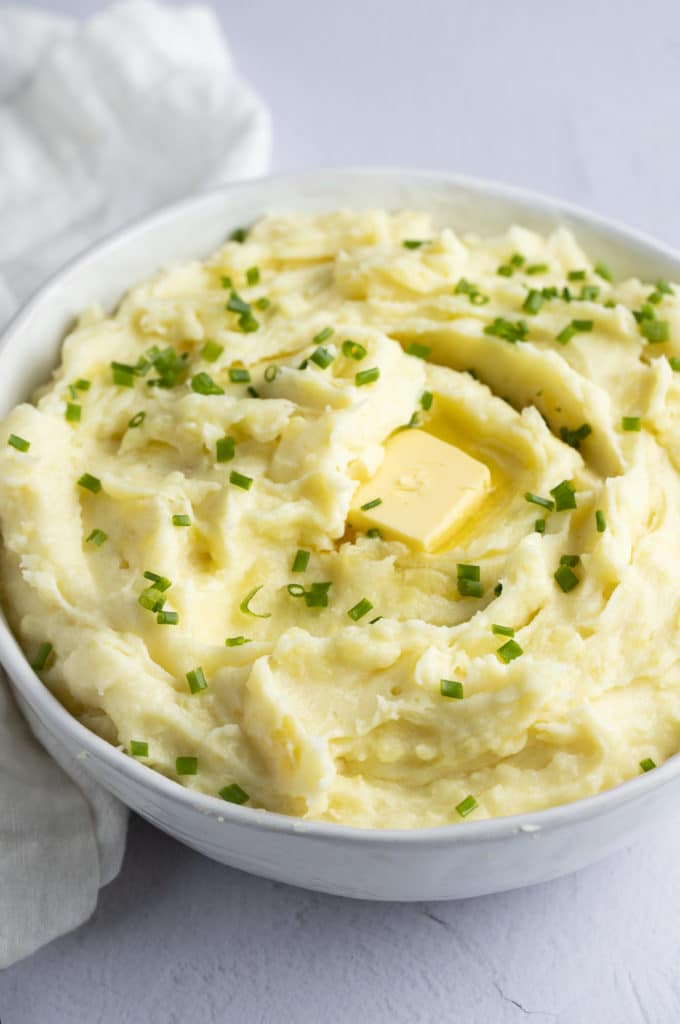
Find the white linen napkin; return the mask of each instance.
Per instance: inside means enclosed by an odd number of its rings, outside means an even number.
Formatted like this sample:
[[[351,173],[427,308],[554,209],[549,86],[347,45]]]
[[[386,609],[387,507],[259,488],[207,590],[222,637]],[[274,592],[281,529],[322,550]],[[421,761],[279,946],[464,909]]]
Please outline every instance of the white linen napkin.
[[[15,307],[52,271],[98,238],[164,202],[227,180],[266,173],[269,165],[271,137],[268,111],[236,72],[219,25],[211,10],[200,5],[170,9],[153,0],[122,0],[83,23],[16,6],[0,10],[0,329]],[[117,875],[125,847],[126,811],[114,798],[86,777],[77,761],[48,738],[33,719],[28,729],[16,707],[4,677],[0,673],[0,967],[7,966],[86,920],[95,908],[99,888]]]

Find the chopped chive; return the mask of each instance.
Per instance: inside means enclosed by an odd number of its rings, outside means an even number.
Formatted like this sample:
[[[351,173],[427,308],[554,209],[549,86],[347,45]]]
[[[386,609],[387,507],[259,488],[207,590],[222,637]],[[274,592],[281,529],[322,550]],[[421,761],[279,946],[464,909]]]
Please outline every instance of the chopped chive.
[[[362,360],[367,354],[367,350],[363,345],[348,339],[342,342],[342,351],[343,355],[356,361]]]
[[[21,452],[27,452],[30,448],[30,442],[18,435],[11,433],[8,438],[8,445]]]
[[[72,401],[77,401],[78,397],[77,389],[73,385],[69,384],[68,387],[69,395]]]
[[[221,279],[221,288],[229,290],[233,288],[233,283],[231,277],[226,275],[222,275],[220,281]]]
[[[564,565],[568,566],[573,567],[577,566],[581,560],[579,555],[573,555],[565,554],[560,557],[560,565]]]
[[[307,568],[311,554],[309,550],[298,549],[294,558],[291,571],[295,573],[304,572]]]
[[[94,543],[98,547],[102,545],[108,538],[108,535],[102,529],[94,528],[86,539],[86,543]]]
[[[544,297],[540,291],[532,289],[528,293],[522,306],[522,310],[532,315],[538,314],[544,302]]]
[[[247,228],[239,227],[232,232],[230,239],[238,243],[242,243],[246,241],[247,237]]]
[[[400,427],[399,430],[414,428],[420,427],[420,421],[419,416],[417,411],[414,411],[411,416],[408,422]]]
[[[422,409],[428,412],[431,408],[433,400],[433,393],[427,390],[422,393],[420,400],[420,404]]]
[[[239,805],[245,804],[250,798],[249,794],[236,783],[233,783],[219,790],[219,796],[226,801],[232,803]]]
[[[526,258],[522,254],[518,252],[514,252],[510,257],[509,261],[510,265],[516,268],[520,268],[526,263]]]
[[[582,319],[576,319],[572,321],[572,325],[577,332],[589,332],[593,330],[594,323],[592,320]]]
[[[578,270],[573,270],[568,272],[567,277],[569,281],[585,281],[587,276],[586,270],[582,269]]]
[[[669,295],[674,295],[675,291],[668,281],[664,279],[657,279],[655,286],[658,292],[662,294]]]
[[[653,320],[657,317],[655,311],[652,305],[646,303],[642,305],[641,310],[633,311],[633,315],[637,323],[641,324],[646,320]]]
[[[244,313],[239,317],[238,324],[239,327],[243,333],[251,333],[256,332],[259,328],[259,321],[250,313]]]
[[[600,289],[597,285],[587,284],[582,286],[581,290],[578,296],[578,301],[596,301],[600,293]]]
[[[235,452],[235,440],[233,436],[227,436],[216,441],[216,461],[219,463],[227,462],[234,458]]]
[[[460,595],[466,597],[481,598],[484,594],[483,584],[479,581],[462,577],[457,578],[457,588]]]
[[[118,386],[130,388],[134,386],[134,380],[136,371],[134,366],[116,362],[111,362],[111,366],[113,382]]]
[[[172,585],[170,580],[163,576],[150,571],[145,571],[143,574],[144,578],[153,582],[155,589],[163,592],[169,589]]]
[[[524,320],[512,321],[507,320],[501,317],[497,317],[492,323],[484,327],[483,332],[486,335],[499,337],[513,344],[527,339],[528,331],[528,326]]]
[[[186,673],[186,677],[191,694],[195,694],[203,690],[207,689],[208,685],[203,669],[200,666]]]
[[[258,391],[254,387],[250,386],[246,388],[246,392],[250,397],[255,398],[259,398],[260,396]]]
[[[548,264],[542,263],[538,263],[527,266],[525,272],[529,275],[537,275],[546,273],[550,270]]]
[[[641,429],[641,418],[638,416],[623,416],[621,422],[623,431],[634,432],[639,432]]]
[[[380,615],[381,616],[377,616],[369,621],[369,625],[375,624],[376,623],[382,620],[384,617]]]
[[[544,534],[546,529],[546,520],[543,518],[539,518],[535,520],[534,527],[535,532],[540,534]]]
[[[140,411],[132,417],[128,423],[128,428],[133,429],[138,427],[142,424],[146,417],[146,411]]]
[[[571,323],[566,326],[556,335],[556,339],[560,344],[565,345],[572,339],[577,332],[572,323]]]
[[[602,510],[597,510],[595,514],[597,532],[602,533],[606,531],[607,525],[605,515]]]
[[[348,610],[347,614],[355,623],[373,609],[373,605],[367,598],[362,598],[357,604]]]
[[[224,350],[224,346],[219,344],[211,340],[207,340],[199,352],[200,357],[209,362],[215,362],[222,354]]]
[[[670,356],[669,361],[670,365],[673,371],[680,372],[680,357]]]
[[[191,387],[194,392],[203,395],[224,395],[224,390],[212,380],[209,374],[205,372],[200,372],[192,377],[191,383]]]
[[[324,328],[313,337],[313,343],[319,345],[328,340],[334,333],[334,328],[327,326]]]
[[[179,616],[178,612],[162,610],[157,613],[156,620],[158,624],[179,624]]]
[[[609,282],[613,282],[613,275],[611,271],[606,264],[601,262],[597,262],[594,267],[594,272],[600,277],[605,280]]]
[[[286,589],[290,596],[296,598],[300,598],[304,597],[307,591],[305,587],[301,584],[288,584]]]
[[[669,340],[670,334],[670,326],[668,320],[645,319],[639,325],[641,334],[652,344],[659,343],[663,343]]]
[[[463,699],[464,695],[464,687],[463,682],[441,678],[440,681],[440,694],[444,697],[455,699]]]
[[[371,528],[367,530],[367,537],[372,538],[382,539],[382,534],[379,528]]]
[[[549,491],[555,500],[555,507],[556,511],[575,509],[577,505],[575,497],[575,489],[569,480],[564,480]]]
[[[503,584],[499,581],[494,588],[494,595],[497,597],[501,596],[501,595],[503,591]]]
[[[542,288],[540,293],[545,300],[549,300],[556,299],[559,295],[559,289],[555,286],[547,286]]]
[[[251,639],[241,635],[232,637],[225,639],[225,645],[228,647],[232,647],[241,646],[250,642],[252,642]]]
[[[639,765],[643,772],[647,772],[657,767],[656,763],[651,757],[647,757],[639,762]]]
[[[309,589],[304,595],[305,602],[308,607],[328,607],[328,592],[332,584],[331,582],[318,582],[312,583]]]
[[[567,564],[561,564],[553,575],[556,581],[564,593],[567,593],[574,589],[580,582],[579,578]]]
[[[102,488],[101,480],[89,473],[84,473],[77,481],[78,485],[94,494],[96,494],[100,492]]]
[[[267,296],[262,296],[256,300],[255,304],[257,308],[263,311],[269,308],[271,304],[270,300]]]
[[[53,652],[53,645],[49,642],[45,641],[40,644],[35,657],[31,663],[31,667],[36,671],[42,671],[47,665],[49,659]]]
[[[148,587],[139,596],[138,601],[139,605],[147,610],[154,612],[158,612],[162,611],[165,603],[165,598],[163,592],[154,587]]]
[[[592,428],[588,423],[584,423],[579,427],[575,429],[571,429],[565,426],[560,427],[560,437],[566,444],[577,450],[581,449],[580,448],[581,441],[588,437],[592,432]]]
[[[136,757],[148,757],[149,753],[148,742],[136,740],[130,740],[130,755]]]
[[[515,633],[515,629],[514,628],[497,624],[492,624],[491,629],[492,633],[509,637],[514,637]]]
[[[513,267],[507,264],[503,264],[498,267],[496,271],[497,275],[510,278],[513,274]]]
[[[431,353],[431,348],[415,342],[410,344],[406,350],[406,353],[422,360],[427,360]]]
[[[249,371],[247,369],[239,367],[231,367],[229,370],[229,377],[231,382],[238,383],[249,383],[251,379]]]
[[[241,602],[239,606],[240,611],[244,614],[259,618],[267,618],[271,617],[271,613],[257,613],[250,608],[250,603],[255,596],[263,587],[263,585],[259,585],[252,589]]]
[[[524,653],[522,648],[514,639],[511,639],[497,649],[496,653],[500,660],[507,664],[519,657]]]
[[[172,522],[174,526],[181,527],[189,527],[191,524],[191,519],[189,515],[185,514],[174,514],[172,517]]]
[[[78,390],[83,391],[87,391],[91,389],[91,383],[88,379],[78,378],[74,383],[74,387]]]
[[[246,276],[247,284],[252,287],[258,284],[260,280],[260,271],[258,267],[254,266],[247,269]]]
[[[360,508],[363,511],[367,511],[378,506],[382,504],[382,498],[378,497],[367,502],[361,505]]]
[[[250,489],[253,483],[253,478],[244,475],[235,470],[232,470],[229,478],[230,483],[246,491]]]
[[[553,510],[555,507],[555,503],[551,500],[532,493],[527,491],[524,495],[525,500],[528,502],[549,510]]]
[[[273,382],[279,373],[281,369],[276,365],[272,364],[272,365],[267,366],[264,372],[264,380],[268,383]]]
[[[424,243],[425,245],[426,240],[408,239],[402,241],[403,247],[407,249],[414,250],[420,248]]]
[[[469,795],[457,805],[455,809],[461,817],[465,817],[478,808],[478,804],[474,796]]]
[[[322,369],[327,368],[334,360],[334,356],[327,348],[320,346],[310,355],[309,359]]]
[[[355,376],[355,383],[357,387],[369,384],[379,379],[380,373],[379,368],[375,367],[365,370],[359,371]]]
[[[82,406],[79,404],[68,402],[66,406],[65,415],[65,419],[70,422],[80,422],[81,418]]]
[[[478,581],[481,579],[481,570],[479,565],[474,565],[461,563],[457,563],[457,575],[458,579],[464,579]]]
[[[176,758],[176,773],[179,775],[196,775],[198,771],[198,758],[194,756],[181,756]]]
[[[572,294],[570,289],[566,286],[562,288],[561,297],[564,302],[570,303],[572,300]]]
[[[252,314],[252,308],[251,304],[242,299],[240,295],[236,291],[232,290],[230,297],[226,305],[227,310],[244,315]]]

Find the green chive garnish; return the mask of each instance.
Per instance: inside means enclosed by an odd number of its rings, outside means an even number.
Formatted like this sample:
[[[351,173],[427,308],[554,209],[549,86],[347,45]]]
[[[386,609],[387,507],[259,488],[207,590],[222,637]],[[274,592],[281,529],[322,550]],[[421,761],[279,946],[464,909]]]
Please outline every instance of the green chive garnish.
[[[565,554],[560,557],[560,565],[566,565],[572,567],[578,566],[581,560],[579,555],[573,555]]]
[[[371,528],[367,530],[367,537],[372,538],[382,539],[381,531],[377,528]]]
[[[255,267],[248,268],[246,272],[246,276],[247,284],[252,287],[258,284],[260,280],[260,271],[258,267],[254,266]]]
[[[604,513],[602,510],[597,510],[595,514],[597,532],[602,533],[606,531],[607,525]]]
[[[578,270],[575,270],[568,272],[567,277],[569,281],[585,281],[587,276],[586,270],[582,269]]]
[[[219,790],[219,796],[226,801],[239,805],[245,804],[250,798],[249,794],[244,791],[237,783],[233,783]]]
[[[310,588],[305,592],[304,597],[306,603],[308,607],[328,607],[328,592],[331,586],[331,582],[320,582],[311,584]]]
[[[369,384],[379,379],[380,373],[379,368],[375,367],[370,369],[359,371],[355,376],[355,383],[357,387]]]
[[[597,262],[594,267],[594,272],[600,277],[605,280],[609,282],[613,282],[613,275],[611,271],[606,264],[601,262]]]
[[[8,445],[21,452],[27,452],[30,448],[30,442],[18,435],[11,433],[8,438]]]
[[[510,257],[509,262],[512,267],[516,268],[520,268],[526,263],[526,258],[522,254],[518,252],[514,252]]]
[[[209,362],[215,362],[222,354],[225,347],[211,340],[207,340],[199,352],[200,357]]]
[[[264,310],[268,309],[271,303],[269,297],[262,296],[256,300],[255,304],[257,308],[264,311]]]
[[[534,264],[527,266],[525,272],[529,275],[537,275],[546,273],[550,270],[548,264],[542,263]]]
[[[78,390],[82,391],[86,391],[90,390],[91,386],[91,382],[87,379],[79,378],[74,383],[74,387]]]
[[[148,587],[139,596],[138,601],[139,605],[147,610],[154,612],[161,612],[165,603],[165,598],[162,592],[154,587]]]
[[[342,342],[342,351],[343,355],[356,361],[362,360],[367,354],[367,349],[362,345],[349,339]]]
[[[143,574],[144,578],[153,582],[155,589],[163,592],[169,589],[172,585],[170,580],[163,576],[150,571],[145,571]]]
[[[247,228],[241,227],[234,230],[231,234],[230,239],[238,243],[242,243],[246,241],[247,235]]]
[[[232,470],[229,477],[230,483],[238,487],[247,491],[251,488],[254,479],[244,475],[235,470]]]
[[[494,588],[494,594],[497,598],[498,597],[502,594],[503,590],[503,584],[499,581]]]
[[[221,287],[224,289],[232,289],[233,285],[232,278],[229,276],[225,275],[221,277]]]
[[[78,485],[94,494],[101,492],[102,486],[101,481],[96,477],[88,473],[84,473],[77,481]]]
[[[134,757],[148,757],[149,753],[148,742],[136,740],[130,740],[130,754]]]
[[[497,649],[496,653],[500,660],[507,664],[519,657],[524,653],[522,648],[514,639],[511,639]]]
[[[658,343],[662,343],[668,341],[670,336],[670,326],[668,320],[645,319],[640,322],[640,332],[651,344]]]
[[[474,796],[469,795],[456,806],[456,811],[461,817],[465,817],[478,808],[478,804]]]
[[[335,357],[328,349],[320,345],[310,356],[310,360],[323,369],[327,368],[333,361]]]
[[[65,419],[70,422],[80,422],[81,416],[82,406],[79,404],[68,402],[66,406]]]
[[[535,520],[534,527],[535,532],[540,534],[544,534],[546,529],[546,520],[543,518],[539,518]]]
[[[406,350],[407,354],[414,356],[423,360],[427,360],[431,353],[431,348],[415,342],[410,344]]]
[[[373,609],[372,603],[367,598],[363,598],[354,606],[348,610],[347,614],[355,623]]]
[[[108,535],[102,529],[94,528],[86,539],[86,543],[94,543],[98,547],[102,545],[108,538]]]
[[[600,292],[599,286],[587,284],[589,285],[583,285],[578,296],[578,301],[596,301]]]
[[[420,248],[424,244],[426,240],[407,239],[402,242],[403,247],[407,249],[414,250]]]
[[[464,597],[482,598],[484,593],[483,584],[479,581],[468,579],[463,577],[457,579],[457,588],[460,595]]]
[[[219,463],[227,462],[234,458],[235,452],[235,440],[231,435],[217,440],[216,445],[216,461]]]
[[[530,503],[549,510],[553,510],[555,507],[554,501],[526,491],[524,495],[525,500]]]
[[[511,627],[497,624],[492,624],[491,628],[492,632],[497,635],[501,635],[509,637],[514,637],[515,633],[515,629]]]
[[[477,581],[481,580],[481,570],[479,565],[475,565],[459,563],[457,565],[457,577],[460,579],[465,579]]]
[[[172,522],[174,526],[181,527],[189,527],[191,524],[191,519],[189,515],[185,514],[174,514],[172,517]]]
[[[272,365],[267,366],[264,372],[264,380],[268,383],[273,382],[279,373],[281,369],[276,365],[272,364]]]
[[[483,333],[490,336],[495,336],[514,344],[515,343],[526,340],[528,333],[528,326],[524,320],[510,321],[498,316],[491,324],[484,327]]]
[[[588,437],[592,432],[592,428],[587,422],[575,429],[570,429],[563,425],[560,429],[560,437],[565,443],[577,450],[581,449],[580,448],[581,441]]]
[[[422,393],[420,400],[420,405],[423,410],[428,411],[431,409],[433,401],[433,393],[427,390]]]
[[[179,623],[179,616],[178,612],[161,610],[157,613],[156,620],[158,624],[170,624],[174,625]]]
[[[639,762],[640,767],[643,772],[647,772],[657,767],[656,763],[651,757],[647,757]]]
[[[259,585],[252,589],[242,601],[239,606],[240,611],[244,614],[250,615],[251,617],[266,618],[271,617],[271,613],[257,613],[250,608],[250,603],[255,596],[263,587],[263,585]]]
[[[238,383],[249,383],[251,379],[249,371],[247,369],[238,367],[233,367],[229,369],[229,377],[231,382]]]
[[[130,365],[116,362],[111,363],[112,376],[114,384],[124,387],[133,388],[136,368]]]
[[[549,491],[555,500],[555,510],[559,511],[577,508],[575,496],[575,488],[568,480],[564,480]]]
[[[673,371],[680,372],[680,357],[676,357],[670,356],[669,361],[670,365]]]
[[[638,416],[622,416],[622,430],[630,432],[639,432],[641,429],[641,418]]]
[[[291,571],[295,573],[304,572],[307,568],[311,556],[311,552],[303,549],[298,549],[294,558]]]
[[[241,646],[250,642],[252,642],[251,639],[241,635],[237,636],[231,637],[225,640],[225,645],[228,647],[232,647]]]
[[[538,314],[544,302],[544,297],[540,291],[532,289],[528,293],[522,306],[522,310],[532,315]]]
[[[53,645],[49,642],[46,641],[41,643],[34,659],[31,663],[31,667],[36,671],[42,671],[47,665],[47,663],[53,651]]]
[[[251,304],[242,299],[238,293],[232,290],[230,297],[226,305],[227,310],[244,315],[248,315],[252,313],[252,308]]]
[[[367,511],[376,507],[382,504],[382,498],[378,497],[361,505],[360,508],[363,511]]]
[[[305,587],[301,584],[288,584],[286,589],[290,596],[297,598],[301,598],[305,596],[306,592]]]
[[[179,775],[196,775],[198,771],[198,758],[193,756],[182,756],[176,758],[176,773]]]
[[[568,593],[578,585],[580,581],[578,577],[568,565],[564,564],[560,564],[554,575],[556,581],[564,593]]]
[[[509,265],[503,264],[498,267],[497,272],[499,276],[507,277],[511,277],[513,274],[513,268]]]
[[[202,668],[200,666],[186,673],[186,677],[191,694],[195,694],[207,688],[208,684]]]
[[[131,418],[128,424],[128,428],[133,429],[138,427],[142,424],[146,417],[146,411],[140,411]]]
[[[209,374],[205,372],[200,372],[192,377],[191,383],[191,387],[194,392],[203,395],[224,395],[224,390],[212,380]]]
[[[313,337],[313,343],[319,345],[328,340],[334,333],[334,329],[330,326],[327,326],[324,328]]]
[[[259,321],[250,313],[244,313],[239,317],[238,326],[243,333],[251,333],[256,332],[259,328]]]
[[[464,686],[462,682],[442,678],[440,681],[440,693],[443,697],[455,699],[463,699],[464,695]]]

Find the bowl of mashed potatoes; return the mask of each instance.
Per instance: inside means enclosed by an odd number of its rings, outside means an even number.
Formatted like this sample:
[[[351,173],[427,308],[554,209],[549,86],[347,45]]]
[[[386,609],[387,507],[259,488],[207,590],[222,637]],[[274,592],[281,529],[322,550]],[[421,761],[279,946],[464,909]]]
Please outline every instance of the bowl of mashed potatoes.
[[[226,864],[310,888],[366,898],[427,899],[469,896],[541,881],[580,867],[614,850],[666,810],[680,770],[680,440],[680,263],[677,254],[631,231],[560,203],[489,184],[415,172],[345,171],[316,173],[235,185],[170,207],[90,251],[47,284],[9,325],[0,350],[0,586],[0,654],[21,707],[125,803],[179,839]]]

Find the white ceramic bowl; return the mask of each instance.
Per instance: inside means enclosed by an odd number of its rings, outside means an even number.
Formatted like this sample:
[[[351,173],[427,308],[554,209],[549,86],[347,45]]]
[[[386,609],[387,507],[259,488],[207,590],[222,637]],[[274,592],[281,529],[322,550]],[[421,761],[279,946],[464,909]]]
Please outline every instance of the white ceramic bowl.
[[[20,706],[29,705],[46,729],[73,753],[80,754],[83,769],[135,811],[181,841],[216,860],[253,873],[308,888],[360,898],[403,900],[453,899],[500,891],[547,880],[580,868],[626,844],[652,820],[673,812],[680,789],[680,757],[676,756],[656,770],[596,796],[534,814],[412,831],[378,831],[303,821],[193,793],[125,755],[83,727],[51,695],[31,669],[3,617],[0,623],[0,658],[9,675]],[[460,231],[497,234],[515,222],[545,232],[562,223],[571,228],[588,251],[608,263],[618,275],[680,279],[680,255],[630,230],[556,201],[493,184],[441,174],[377,170],[319,172],[240,183],[173,205],[95,247],[56,276],[34,296],[5,331],[0,350],[0,417],[32,393],[54,367],[65,331],[78,311],[94,300],[112,308],[127,288],[170,262],[207,255],[221,243],[229,231],[266,213],[284,210],[319,211],[341,207],[420,208],[431,211],[437,222]]]

